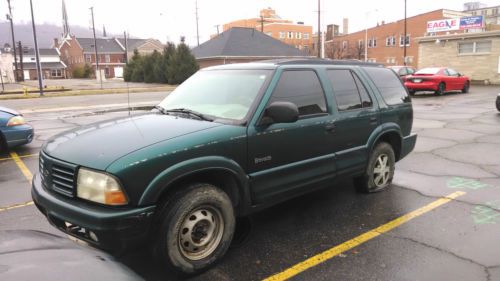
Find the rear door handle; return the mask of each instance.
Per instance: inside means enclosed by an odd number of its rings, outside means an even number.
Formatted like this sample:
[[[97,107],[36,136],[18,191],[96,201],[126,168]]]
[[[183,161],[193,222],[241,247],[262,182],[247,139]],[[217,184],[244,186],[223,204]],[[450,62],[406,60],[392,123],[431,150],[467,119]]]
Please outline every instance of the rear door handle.
[[[370,120],[370,124],[376,124],[378,122],[378,118],[376,117],[370,117],[369,122]]]

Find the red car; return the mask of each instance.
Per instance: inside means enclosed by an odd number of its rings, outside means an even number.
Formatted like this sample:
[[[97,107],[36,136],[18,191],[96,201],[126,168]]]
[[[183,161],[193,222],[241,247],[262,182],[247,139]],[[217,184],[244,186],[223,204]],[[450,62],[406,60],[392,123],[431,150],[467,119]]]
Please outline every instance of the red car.
[[[460,91],[463,93],[468,93],[470,86],[470,80],[469,78],[450,68],[440,67],[434,67],[430,68],[424,68],[411,75],[406,77],[404,84],[411,95],[418,91],[434,91],[436,95],[441,95],[446,92],[453,91]]]

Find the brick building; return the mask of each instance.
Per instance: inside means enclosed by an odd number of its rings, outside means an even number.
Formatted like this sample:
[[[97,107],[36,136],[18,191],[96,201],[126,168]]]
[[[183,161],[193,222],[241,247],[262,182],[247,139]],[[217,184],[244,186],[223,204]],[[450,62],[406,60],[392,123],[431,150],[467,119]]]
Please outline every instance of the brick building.
[[[248,19],[237,20],[223,25],[223,31],[226,31],[233,27],[244,27],[256,29],[270,36],[296,48],[309,52],[313,42],[312,36],[313,32],[312,26],[305,25],[301,22],[294,23],[293,21],[280,18],[273,9],[268,8],[260,11],[260,17]]]
[[[415,38],[421,37],[426,35],[427,29],[426,22],[431,21],[452,18],[458,18],[471,15],[467,13],[456,11],[441,9],[407,18],[407,39],[404,38],[404,20],[388,23],[383,22],[375,27],[367,28],[369,29],[348,34],[344,34],[337,36],[332,36],[332,39],[325,42],[325,56],[334,59],[352,59],[365,60],[365,39],[367,33],[368,37],[367,48],[367,55],[368,61],[382,63],[386,65],[399,65],[404,64],[404,46],[406,43],[407,53],[407,64],[416,67],[419,59],[418,44]]]
[[[84,67],[85,64],[90,64],[93,68],[95,74],[96,66],[96,59],[94,47],[94,38],[78,38],[74,36],[68,36],[60,43],[55,39],[54,45],[56,45],[62,60],[68,67],[69,76],[71,76],[74,70],[79,67]],[[125,65],[125,52],[116,39],[102,38],[97,38],[97,50],[99,57],[99,68],[104,71],[106,78],[122,77],[123,73],[123,69]]]
[[[480,81],[486,84],[500,84],[500,31],[488,31],[484,32],[478,32],[432,36],[417,38],[420,56],[418,63],[419,67],[448,66],[470,77],[472,81]]]

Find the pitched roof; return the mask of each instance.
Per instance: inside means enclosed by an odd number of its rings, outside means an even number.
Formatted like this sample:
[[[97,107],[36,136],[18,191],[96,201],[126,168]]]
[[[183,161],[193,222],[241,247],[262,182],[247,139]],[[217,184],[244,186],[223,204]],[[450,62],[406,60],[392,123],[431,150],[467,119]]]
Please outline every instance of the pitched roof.
[[[159,40],[155,39],[143,39],[131,38],[127,38],[127,42],[128,46],[127,47],[129,52],[130,52],[140,47],[148,42],[150,42],[157,45],[162,48],[163,48],[163,46],[161,42]],[[121,45],[125,48],[125,39],[123,38],[117,38],[117,39]]]
[[[39,48],[39,55],[42,56],[54,56],[59,57],[59,55],[56,49],[54,48]],[[35,56],[35,53],[34,48],[30,48],[28,49],[23,49],[23,55],[26,56]]]
[[[41,68],[44,69],[64,69],[67,67],[61,62],[41,62]],[[24,71],[25,70],[30,70],[37,69],[36,63],[34,62],[24,62],[22,63]]]
[[[115,39],[109,38],[98,38],[97,41],[97,51],[102,54],[103,53],[124,53],[124,51],[121,47],[116,41]],[[76,39],[82,48],[84,53],[93,53],[94,51],[94,39],[92,38],[76,38]]]
[[[209,40],[197,47],[193,48],[192,53],[197,59],[213,57],[288,57],[309,56],[306,53],[294,47],[284,43],[252,28],[234,27]]]

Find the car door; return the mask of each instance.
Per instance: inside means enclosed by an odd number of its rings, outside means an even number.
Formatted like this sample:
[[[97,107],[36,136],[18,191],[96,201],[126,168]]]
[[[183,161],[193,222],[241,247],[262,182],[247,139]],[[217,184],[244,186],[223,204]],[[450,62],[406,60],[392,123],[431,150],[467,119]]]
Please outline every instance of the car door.
[[[268,126],[260,126],[259,122],[263,115],[258,118],[255,124],[249,126],[248,133],[248,165],[252,197],[255,203],[261,203],[274,198],[287,198],[286,194],[291,196],[297,192],[304,192],[303,188],[307,185],[324,183],[335,176],[335,162],[332,145],[333,133],[331,125],[332,117],[328,110],[324,89],[316,71],[309,69],[283,71],[268,101],[267,106],[274,102],[284,101],[291,102],[298,106],[300,117],[295,123],[272,124]]]
[[[334,141],[334,145],[336,152],[336,158],[337,174],[347,174],[361,170],[366,164],[368,156],[367,145],[368,139],[373,131],[379,124],[377,106],[357,74],[351,70],[345,69],[331,69],[327,71],[327,75],[331,83],[338,113],[335,121],[336,133]]]
[[[458,73],[451,69],[447,68],[445,71],[446,78],[447,90],[457,90],[458,88],[458,76],[457,78]]]

